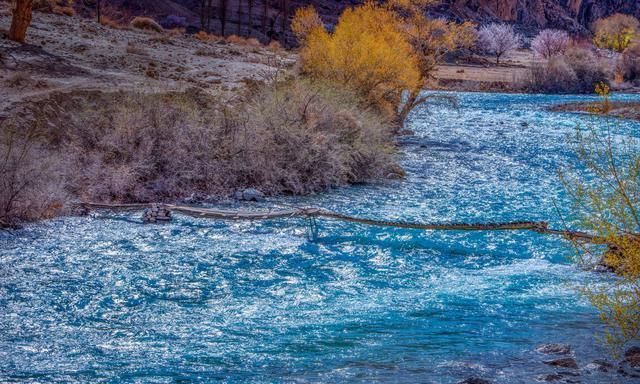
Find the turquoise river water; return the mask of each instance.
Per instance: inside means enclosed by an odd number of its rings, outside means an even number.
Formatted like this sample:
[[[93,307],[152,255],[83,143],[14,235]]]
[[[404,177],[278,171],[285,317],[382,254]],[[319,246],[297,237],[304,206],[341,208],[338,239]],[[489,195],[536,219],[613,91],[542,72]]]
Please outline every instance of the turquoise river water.
[[[537,344],[549,342],[569,343],[581,367],[608,354],[596,337],[603,330],[596,313],[574,288],[612,277],[580,270],[568,260],[574,251],[562,240],[529,232],[437,232],[371,227],[319,219],[319,237],[314,243],[307,240],[304,219],[289,219],[264,222],[221,222],[178,217],[166,225],[141,225],[140,213],[124,214],[93,213],[88,217],[63,218],[40,223],[9,233],[0,231],[0,382],[310,382],[453,383],[475,375],[498,383],[532,383],[538,375],[556,372],[534,349]],[[401,137],[399,157],[408,174],[405,180],[345,188],[307,197],[273,199],[246,207],[316,206],[364,217],[431,222],[545,220],[559,226],[554,200],[563,210],[567,199],[558,182],[557,170],[576,161],[566,138],[587,117],[545,110],[552,103],[588,99],[581,96],[564,96],[458,93],[459,109],[443,105],[418,110],[409,125],[416,135]],[[629,379],[581,370],[577,379],[584,383],[627,383]],[[640,123],[620,122],[621,133],[640,132]]]

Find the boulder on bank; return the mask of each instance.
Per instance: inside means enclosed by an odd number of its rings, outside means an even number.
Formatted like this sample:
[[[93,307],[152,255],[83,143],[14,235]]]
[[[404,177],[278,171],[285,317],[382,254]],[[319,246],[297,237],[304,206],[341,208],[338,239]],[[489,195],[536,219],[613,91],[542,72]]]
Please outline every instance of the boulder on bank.
[[[243,190],[239,190],[234,193],[234,199],[241,201],[250,201],[261,202],[265,200],[265,194],[260,191],[256,189],[252,188],[248,188]]]

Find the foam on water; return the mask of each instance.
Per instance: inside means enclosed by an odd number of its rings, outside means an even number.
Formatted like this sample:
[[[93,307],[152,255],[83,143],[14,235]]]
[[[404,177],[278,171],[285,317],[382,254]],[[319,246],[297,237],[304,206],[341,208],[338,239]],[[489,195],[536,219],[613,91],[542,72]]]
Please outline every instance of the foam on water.
[[[572,251],[562,240],[527,232],[433,232],[367,227],[320,219],[320,238],[314,244],[306,241],[304,221],[296,219],[250,223],[213,222],[180,217],[165,225],[140,225],[138,215],[102,214],[84,218],[63,218],[31,226],[0,238],[0,381],[135,381],[218,380],[232,382],[302,382],[371,381],[451,383],[475,374],[500,383],[530,383],[537,374],[553,372],[532,349],[543,341],[571,343],[582,365],[607,353],[593,338],[602,329],[595,312],[573,289],[583,282],[609,278],[581,271],[567,261]],[[554,102],[581,100],[586,97],[459,93],[460,110],[442,106],[419,110],[410,122],[416,136],[401,138],[401,160],[408,173],[406,180],[340,189],[316,196],[270,200],[265,206],[312,205],[366,217],[444,222],[471,221],[546,220],[559,225],[553,202],[566,200],[556,176],[557,169],[575,160],[566,138],[584,117],[545,111]],[[638,123],[622,122],[620,128],[624,133],[637,132]],[[603,376],[584,375],[583,382],[602,382]]]

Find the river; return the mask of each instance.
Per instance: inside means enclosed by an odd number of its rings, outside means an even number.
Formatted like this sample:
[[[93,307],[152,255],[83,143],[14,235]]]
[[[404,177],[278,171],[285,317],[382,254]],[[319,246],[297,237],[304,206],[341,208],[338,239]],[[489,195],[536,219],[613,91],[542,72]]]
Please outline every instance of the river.
[[[61,218],[31,225],[12,233],[0,232],[0,381],[41,382],[181,382],[200,381],[247,382],[340,382],[453,383],[475,375],[499,383],[530,383],[538,376],[559,371],[541,362],[549,358],[534,351],[535,345],[548,342],[569,343],[581,367],[609,353],[596,339],[603,329],[596,312],[575,290],[585,282],[596,283],[612,277],[580,270],[568,260],[574,251],[564,240],[529,232],[438,232],[372,227],[320,219],[318,240],[308,242],[304,219],[288,219],[265,222],[219,222],[180,217],[165,225],[141,225],[140,213],[122,214],[93,213],[88,217]],[[485,222],[542,219],[560,226],[554,203],[564,210],[568,203],[556,172],[576,161],[567,139],[577,126],[595,120],[579,115],[546,111],[552,103],[584,100],[592,97],[466,93],[452,93],[459,99],[459,108],[442,105],[419,109],[408,124],[416,135],[400,137],[399,158],[407,173],[407,179],[338,189],[314,196],[276,198],[246,207],[316,206],[363,217],[435,222]],[[627,378],[580,370],[582,383],[626,383]],[[640,132],[640,123],[620,121],[620,133]]]

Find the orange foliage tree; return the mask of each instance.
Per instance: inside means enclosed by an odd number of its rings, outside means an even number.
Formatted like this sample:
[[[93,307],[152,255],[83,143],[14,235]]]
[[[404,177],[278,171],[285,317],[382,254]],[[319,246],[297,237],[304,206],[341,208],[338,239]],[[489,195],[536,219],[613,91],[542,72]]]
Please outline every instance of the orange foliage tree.
[[[364,98],[367,102],[403,122],[411,110],[429,98],[421,95],[423,85],[435,68],[436,64],[446,52],[473,44],[475,37],[472,23],[457,24],[439,20],[430,20],[425,17],[422,9],[433,0],[395,0],[382,4],[369,1],[363,5],[345,10],[332,34],[326,30],[319,16],[313,7],[299,8],[292,21],[292,28],[302,45],[301,56],[304,72],[313,77],[328,80],[353,89]]]
[[[331,81],[352,88],[371,105],[391,114],[395,113],[395,108],[401,103],[404,90],[412,92],[420,89],[422,77],[419,68],[418,58],[406,37],[399,29],[400,20],[395,14],[372,2],[368,2],[359,7],[347,9],[341,16],[334,32],[330,34],[319,21],[316,11],[310,8],[298,11],[291,27],[303,43],[301,54],[304,71],[313,77]]]

